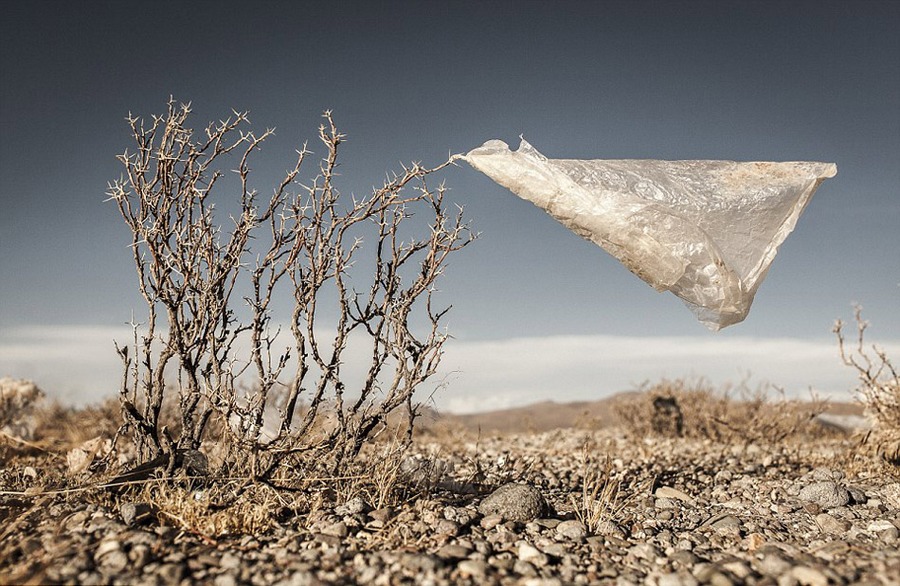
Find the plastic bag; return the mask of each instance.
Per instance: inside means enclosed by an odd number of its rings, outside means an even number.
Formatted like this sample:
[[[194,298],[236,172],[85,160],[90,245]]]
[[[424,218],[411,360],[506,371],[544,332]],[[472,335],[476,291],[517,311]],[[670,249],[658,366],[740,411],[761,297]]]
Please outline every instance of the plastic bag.
[[[815,162],[742,162],[703,160],[670,161],[652,160],[585,160],[547,159],[523,139],[515,152],[500,140],[492,140],[462,156],[469,164],[519,196],[539,206],[571,230],[603,248],[658,291],[670,291],[682,299],[702,323],[714,331],[739,322],[746,318],[755,294],[777,252],[820,183],[836,174],[836,164]]]

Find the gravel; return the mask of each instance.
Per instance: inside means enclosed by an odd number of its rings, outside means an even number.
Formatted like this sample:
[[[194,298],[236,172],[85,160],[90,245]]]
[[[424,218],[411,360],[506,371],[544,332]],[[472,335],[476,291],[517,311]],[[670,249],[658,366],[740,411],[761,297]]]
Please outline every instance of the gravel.
[[[0,496],[0,583],[212,584],[217,586],[277,584],[283,586],[327,584],[528,584],[541,585],[596,584],[676,586],[756,584],[770,586],[900,583],[900,482],[884,475],[850,474],[821,454],[839,452],[843,444],[760,446],[729,446],[696,441],[651,438],[639,443],[627,440],[614,430],[564,430],[540,434],[419,442],[409,460],[427,465],[429,454],[440,453],[444,476],[412,496],[374,509],[365,493],[281,516],[269,531],[253,535],[228,534],[207,535],[183,530],[148,502],[54,495],[37,497]],[[580,509],[586,468],[578,448],[588,440],[595,444],[600,455],[613,457],[612,476],[619,481],[619,496],[607,514],[593,519]],[[7,493],[44,474],[39,463],[30,460],[38,475],[0,473]]]

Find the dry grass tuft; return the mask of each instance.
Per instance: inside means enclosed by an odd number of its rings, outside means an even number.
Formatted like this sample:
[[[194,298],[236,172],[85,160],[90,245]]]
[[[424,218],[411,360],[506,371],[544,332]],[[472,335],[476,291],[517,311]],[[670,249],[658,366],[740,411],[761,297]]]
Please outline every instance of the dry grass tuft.
[[[238,480],[198,489],[164,480],[144,484],[138,499],[155,507],[159,522],[173,526],[188,533],[212,540],[233,535],[258,535],[266,533],[276,525],[278,513],[292,503],[285,496],[269,486],[261,484],[248,484]]]
[[[610,524],[620,521],[625,508],[636,495],[626,496],[621,480],[616,477],[612,459],[607,455],[602,459],[598,458],[596,446],[586,441],[582,448],[581,462],[582,480],[580,494],[570,494],[570,502],[577,518],[591,534],[609,533]]]

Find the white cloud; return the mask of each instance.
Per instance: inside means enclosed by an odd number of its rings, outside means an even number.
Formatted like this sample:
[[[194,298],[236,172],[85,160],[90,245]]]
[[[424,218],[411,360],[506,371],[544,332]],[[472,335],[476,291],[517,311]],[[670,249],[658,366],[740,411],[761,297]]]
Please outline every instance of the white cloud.
[[[112,341],[126,343],[133,337],[129,327],[79,326],[23,326],[4,329],[0,335],[0,374],[33,380],[51,396],[66,403],[81,404],[95,401],[116,393],[121,379],[121,363]]]
[[[834,339],[810,340],[783,338],[722,337],[709,335],[690,337],[557,336],[474,341],[458,339],[448,341],[442,369],[450,383],[434,395],[436,407],[462,413],[521,405],[551,399],[559,402],[597,399],[659,378],[704,377],[716,384],[737,382],[751,375],[751,385],[765,381],[784,388],[789,395],[803,396],[811,388],[823,395],[847,399],[855,383],[855,373],[840,362]],[[79,326],[31,326],[5,329],[0,335],[0,375],[33,379],[50,394],[68,403],[82,404],[115,394],[121,381],[121,365],[112,342],[129,343],[132,335],[130,328]],[[354,359],[365,360],[366,348],[350,348],[345,365],[348,376],[359,376],[363,371]],[[890,356],[900,356],[900,341],[878,342]]]
[[[855,373],[841,363],[834,340],[808,340],[784,338],[720,337],[678,337],[554,336],[489,341],[457,342],[448,345],[444,367],[460,371],[454,383],[438,400],[438,405],[452,411],[467,412],[522,405],[541,400],[572,401],[597,399],[624,390],[633,389],[642,382],[681,377],[703,377],[718,385],[739,382],[749,376],[751,385],[767,382],[784,389],[790,396],[806,396],[810,388],[823,396],[847,399],[855,383]],[[900,356],[900,341],[880,344],[890,356]]]

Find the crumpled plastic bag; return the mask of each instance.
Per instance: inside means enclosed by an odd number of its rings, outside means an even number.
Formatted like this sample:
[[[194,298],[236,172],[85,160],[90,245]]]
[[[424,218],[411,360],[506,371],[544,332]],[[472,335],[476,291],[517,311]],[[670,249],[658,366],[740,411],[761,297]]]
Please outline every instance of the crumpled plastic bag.
[[[820,182],[837,174],[836,164],[816,162],[743,162],[704,160],[667,161],[657,160],[594,160],[548,159],[523,139],[517,151],[512,151],[504,141],[492,140],[462,156],[465,161],[523,199],[533,202],[574,232],[604,248],[631,271],[659,291],[669,291],[681,298],[703,324],[713,331],[745,320],[758,287],[763,281],[781,243],[787,238]]]

